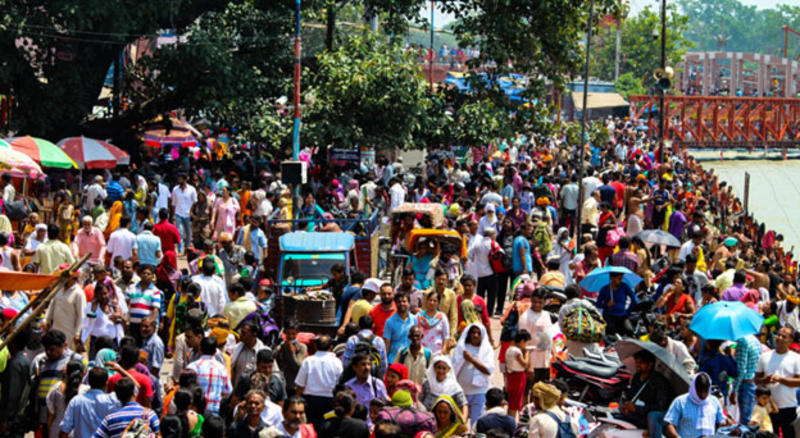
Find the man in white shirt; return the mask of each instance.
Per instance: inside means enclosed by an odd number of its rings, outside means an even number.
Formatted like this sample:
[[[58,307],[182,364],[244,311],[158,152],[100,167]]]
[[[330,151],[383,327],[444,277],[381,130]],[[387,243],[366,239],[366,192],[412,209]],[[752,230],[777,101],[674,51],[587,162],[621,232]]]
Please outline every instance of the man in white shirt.
[[[181,235],[181,240],[178,251],[183,253],[184,247],[184,243],[191,246],[192,238],[191,222],[190,211],[192,206],[197,200],[197,193],[195,188],[187,183],[185,174],[180,174],[177,176],[178,184],[172,189],[171,201],[175,217],[175,224]]]
[[[792,424],[797,416],[796,409],[797,403],[796,390],[800,385],[800,355],[788,350],[794,339],[794,330],[789,327],[783,327],[778,332],[775,338],[775,350],[762,354],[757,365],[755,377],[755,383],[759,385],[766,385],[771,391],[771,398],[778,408],[778,412],[770,415],[772,421],[774,434],[778,434],[780,429],[782,437],[795,436]]]
[[[478,238],[473,246],[469,248],[468,258],[474,263],[477,279],[477,287],[476,291],[479,296],[483,298],[489,295],[489,301],[493,303],[497,293],[497,277],[492,268],[490,261],[490,255],[496,233],[495,227],[486,227],[483,231],[483,235]]]
[[[596,190],[602,185],[602,181],[598,178],[592,172],[592,175],[584,177],[582,180],[582,184],[584,192],[584,199],[586,199]]]
[[[390,189],[390,206],[389,211],[391,211],[398,207],[404,202],[406,194],[405,190],[400,182],[400,177],[392,177],[392,183]]]
[[[106,258],[105,265],[110,266],[113,259],[119,255],[124,260],[128,260],[138,255],[137,236],[130,231],[129,227],[131,218],[124,216],[120,220],[120,227],[110,235],[106,247]]]
[[[533,292],[531,299],[531,305],[530,309],[520,316],[519,324],[519,329],[525,329],[530,333],[532,338],[529,344],[532,348],[529,361],[528,374],[528,388],[535,382],[547,380],[549,375],[550,352],[552,345],[552,336],[551,332],[553,325],[549,312],[544,310],[545,298],[544,290],[538,289]]]
[[[320,335],[316,342],[317,351],[314,355],[306,358],[302,364],[295,380],[296,394],[304,397],[307,401],[306,412],[308,421],[314,425],[315,429],[321,430],[324,414],[332,409],[333,397],[333,391],[343,371],[342,362],[331,352],[332,340],[328,335]]]
[[[81,287],[77,283],[74,275],[67,282],[62,289],[58,291],[49,306],[46,313],[45,322],[49,329],[57,329],[63,332],[67,338],[67,345],[70,349],[79,353],[83,351],[81,340],[81,329],[87,303],[85,294]]]
[[[157,195],[152,216],[156,217],[158,212],[162,209],[168,209],[171,195],[169,188],[161,179],[160,175],[156,175],[154,178],[157,183],[155,190]]]
[[[599,221],[599,211],[598,207],[600,198],[600,192],[596,190],[584,201],[582,208],[581,229],[581,233],[586,233],[595,228],[596,228]]]
[[[669,354],[676,358],[678,362],[683,365],[688,375],[695,375],[697,365],[694,359],[689,352],[687,347],[683,342],[679,342],[672,339],[667,335],[662,327],[656,327],[650,335],[650,340],[667,350]]]
[[[215,265],[213,257],[207,257],[202,260],[202,273],[192,277],[192,281],[198,284],[201,288],[200,299],[206,305],[209,316],[220,315],[224,313],[224,308],[228,301],[228,296],[224,280],[215,274]]]
[[[95,199],[100,199],[101,201],[106,198],[107,194],[103,186],[103,178],[101,175],[97,175],[94,179],[93,183],[87,187],[83,202],[84,213],[88,214],[95,206]]]
[[[3,174],[1,178],[3,183],[3,200],[4,204],[14,201],[16,194],[16,190],[11,182],[11,177],[7,174]]]

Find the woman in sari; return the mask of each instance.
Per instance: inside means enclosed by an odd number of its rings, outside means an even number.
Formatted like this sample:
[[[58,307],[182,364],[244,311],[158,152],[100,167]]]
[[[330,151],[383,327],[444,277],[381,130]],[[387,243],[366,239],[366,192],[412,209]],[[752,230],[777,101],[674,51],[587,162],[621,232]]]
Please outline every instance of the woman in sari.
[[[107,226],[104,231],[104,235],[107,242],[112,232],[119,228],[120,224],[120,220],[123,215],[123,210],[124,210],[122,201],[115,201],[112,205],[109,214],[109,221]]]
[[[423,331],[423,337],[422,344],[434,354],[438,354],[444,349],[445,343],[450,337],[450,331],[449,322],[447,316],[438,309],[439,301],[438,293],[432,289],[426,295],[424,299],[424,310],[418,314],[418,323],[421,327]]]
[[[137,184],[137,188],[135,193],[134,198],[138,205],[145,205],[148,197],[148,186],[144,177],[139,174],[136,179]]]
[[[190,209],[190,213],[192,232],[194,242],[188,242],[195,248],[202,248],[202,242],[204,239],[203,229],[209,225],[211,216],[211,205],[205,192],[201,190],[197,192],[197,199]]]
[[[181,272],[178,270],[176,254],[173,250],[164,251],[164,255],[157,269],[156,276],[156,285],[160,290],[164,292],[166,301],[170,299],[177,289],[177,283],[181,277]]]
[[[435,403],[432,410],[435,416],[437,425],[436,438],[447,438],[465,434],[468,430],[465,424],[464,418],[459,411],[453,398],[444,394],[438,398]]]
[[[57,208],[57,223],[59,227],[59,240],[69,245],[75,228],[75,213],[74,208],[70,199],[67,195],[60,199],[60,202]]]
[[[451,398],[458,410],[460,410],[464,418],[468,418],[468,407],[466,397],[453,372],[453,367],[449,358],[443,355],[438,355],[432,359],[431,364],[426,373],[426,377],[422,387],[422,395],[421,399],[423,404],[428,410],[432,411],[436,403],[441,396],[447,396]]]
[[[212,218],[211,223],[214,224],[214,229],[212,239],[217,239],[222,232],[234,234],[236,225],[236,216],[240,209],[239,203],[232,197],[228,187],[223,187],[221,197],[217,199],[212,210]]]

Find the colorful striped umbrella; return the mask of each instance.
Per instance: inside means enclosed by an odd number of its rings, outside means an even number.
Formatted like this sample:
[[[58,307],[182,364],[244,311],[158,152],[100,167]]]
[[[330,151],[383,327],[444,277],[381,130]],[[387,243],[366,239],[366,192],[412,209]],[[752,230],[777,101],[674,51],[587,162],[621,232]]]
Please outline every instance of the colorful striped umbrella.
[[[86,169],[113,168],[120,164],[125,165],[129,164],[130,160],[129,154],[113,145],[104,141],[89,138],[81,136],[82,137],[75,137],[65,138],[58,142],[58,146],[82,169]]]
[[[68,168],[77,168],[76,163],[56,145],[44,139],[25,136],[6,139],[14,150],[24,153],[38,163],[45,167]]]
[[[166,122],[161,117],[151,122],[145,123],[144,131],[141,138],[146,146],[160,148],[172,146],[189,147],[195,147],[199,146],[198,138],[203,135],[187,122],[173,118]]]
[[[15,177],[39,177],[44,175],[40,166],[26,155],[13,149],[7,142],[0,140],[0,167],[1,173],[8,173]]]

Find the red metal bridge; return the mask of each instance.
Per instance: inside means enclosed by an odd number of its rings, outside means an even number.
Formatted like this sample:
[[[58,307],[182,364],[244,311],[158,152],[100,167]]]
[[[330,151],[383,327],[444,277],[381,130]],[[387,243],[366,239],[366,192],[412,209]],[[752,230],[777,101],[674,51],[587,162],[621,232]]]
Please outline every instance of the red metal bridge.
[[[800,132],[800,98],[778,98],[711,96],[666,96],[666,120],[665,139],[673,142],[675,147],[715,147],[728,148],[745,147],[749,148],[762,147],[793,148],[800,147],[798,136]],[[658,115],[653,113],[659,109],[659,96],[631,95],[629,98],[631,119],[644,121],[651,135],[659,135]]]

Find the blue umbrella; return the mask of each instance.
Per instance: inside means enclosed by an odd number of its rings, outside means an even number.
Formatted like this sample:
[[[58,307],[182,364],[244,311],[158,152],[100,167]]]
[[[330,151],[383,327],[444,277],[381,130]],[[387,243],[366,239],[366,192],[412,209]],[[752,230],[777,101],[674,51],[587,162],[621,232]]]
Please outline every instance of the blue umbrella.
[[[625,267],[615,266],[609,266],[602,268],[594,269],[579,283],[581,287],[590,292],[599,292],[601,288],[609,284],[610,280],[609,273],[623,273],[623,282],[632,288],[633,290],[643,279]]]
[[[720,301],[702,307],[694,316],[688,328],[703,338],[708,339],[736,341],[747,335],[759,333],[765,319],[759,313],[738,301]]]

